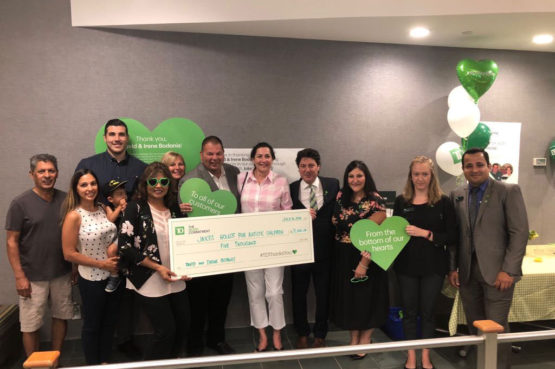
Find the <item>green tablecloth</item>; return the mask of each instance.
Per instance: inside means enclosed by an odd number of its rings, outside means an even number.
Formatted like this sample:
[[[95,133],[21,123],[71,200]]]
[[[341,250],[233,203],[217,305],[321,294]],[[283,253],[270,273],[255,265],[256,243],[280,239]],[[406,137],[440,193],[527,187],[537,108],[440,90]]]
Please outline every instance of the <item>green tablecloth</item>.
[[[526,254],[523,260],[523,277],[516,285],[512,304],[509,316],[509,322],[520,322],[555,319],[555,244],[528,246]],[[448,296],[454,294],[454,302],[449,322],[449,332],[451,336],[456,333],[458,324],[466,324],[466,321],[462,304],[459,293],[453,288],[452,290],[444,289],[444,293]]]

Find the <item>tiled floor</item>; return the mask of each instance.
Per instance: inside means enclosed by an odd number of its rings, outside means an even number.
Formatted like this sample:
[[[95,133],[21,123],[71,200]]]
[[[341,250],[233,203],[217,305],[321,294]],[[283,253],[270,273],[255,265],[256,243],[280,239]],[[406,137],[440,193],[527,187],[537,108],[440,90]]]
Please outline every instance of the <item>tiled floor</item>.
[[[237,365],[221,367],[219,369],[363,369],[399,369],[403,367],[406,356],[404,352],[388,352],[369,355],[364,360],[354,361],[348,357],[342,356],[311,359],[280,361]],[[513,369],[555,369],[555,340],[522,343],[522,352],[512,354]],[[437,369],[466,369],[475,368],[475,356],[471,354],[468,358],[464,359],[459,357],[455,348],[435,349],[431,356]],[[249,328],[228,329],[227,336],[228,341],[238,353],[253,353],[255,342],[254,330]],[[62,366],[74,366],[85,365],[80,340],[72,340],[65,343],[62,361]],[[327,340],[328,346],[343,345],[348,344],[349,336],[347,331],[333,330],[328,335]],[[288,326],[283,332],[283,341],[285,349],[292,349],[296,340],[296,335],[292,327]],[[22,368],[23,354],[1,367],[8,369]],[[391,340],[381,331],[377,329],[373,336],[374,342],[387,342]],[[114,362],[125,362],[129,360],[121,353],[114,349]],[[142,336],[138,339],[140,345],[147,345],[149,336]],[[529,329],[521,325],[512,326],[513,331],[519,331]],[[214,351],[207,349],[204,355],[216,355]],[[553,326],[555,322],[547,322]]]

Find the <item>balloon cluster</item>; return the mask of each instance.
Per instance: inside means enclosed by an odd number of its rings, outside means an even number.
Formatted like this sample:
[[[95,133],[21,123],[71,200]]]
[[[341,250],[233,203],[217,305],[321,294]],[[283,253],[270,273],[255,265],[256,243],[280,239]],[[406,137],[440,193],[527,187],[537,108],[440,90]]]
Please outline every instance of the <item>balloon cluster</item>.
[[[475,61],[470,59],[464,59],[457,64],[456,72],[461,85],[453,89],[448,96],[448,104],[449,108],[447,118],[449,126],[461,139],[461,145],[451,141],[443,143],[436,151],[436,162],[440,168],[451,175],[458,176],[462,173],[462,155],[466,149],[473,147],[486,148],[489,144],[491,132],[488,126],[480,122],[480,112],[477,105],[478,99],[493,85],[498,73],[498,66],[494,61],[490,60]]]

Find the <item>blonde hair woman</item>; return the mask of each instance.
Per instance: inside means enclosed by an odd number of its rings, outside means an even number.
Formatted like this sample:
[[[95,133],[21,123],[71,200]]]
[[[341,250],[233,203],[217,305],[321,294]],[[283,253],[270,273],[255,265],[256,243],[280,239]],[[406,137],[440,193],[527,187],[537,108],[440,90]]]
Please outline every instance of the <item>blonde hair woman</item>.
[[[405,218],[411,224],[406,227],[406,232],[412,237],[396,260],[394,267],[398,278],[404,314],[403,324],[406,339],[417,339],[417,316],[421,317],[422,334],[421,338],[433,338],[435,329],[434,314],[434,307],[436,299],[440,292],[445,276],[448,271],[448,249],[454,246],[457,238],[455,213],[449,198],[442,193],[432,160],[424,156],[417,156],[411,161],[406,184],[403,193],[396,198],[393,215]],[[428,369],[433,367],[430,357],[430,349],[422,349],[422,368]],[[405,368],[412,369],[417,367],[415,350],[409,350]]]
[[[161,162],[167,166],[170,171],[172,177],[178,183],[181,178],[185,175],[186,168],[186,164],[182,155],[176,152],[172,151],[168,151],[162,156]]]

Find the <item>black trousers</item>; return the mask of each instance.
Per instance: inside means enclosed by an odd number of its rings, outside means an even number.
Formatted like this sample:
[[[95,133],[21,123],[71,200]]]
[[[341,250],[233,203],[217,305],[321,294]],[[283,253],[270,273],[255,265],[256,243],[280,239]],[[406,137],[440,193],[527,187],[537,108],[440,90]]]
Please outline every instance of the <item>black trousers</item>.
[[[118,318],[120,297],[123,291],[123,284],[121,284],[115,292],[108,293],[104,290],[108,280],[98,281],[90,281],[79,276],[78,284],[82,302],[83,324],[81,337],[86,363],[89,365],[94,365],[109,361],[111,353],[115,325]]]
[[[121,344],[132,341],[135,328],[139,322],[140,305],[137,304],[136,299],[136,292],[132,290],[124,288],[121,299],[120,306],[120,311],[119,318],[116,325],[116,343]],[[124,287],[126,282],[125,277],[119,277],[123,278],[121,283]]]
[[[154,339],[147,354],[147,360],[177,358],[181,353],[188,335],[190,320],[190,313],[189,300],[187,290],[159,297],[147,297],[137,294],[137,298],[141,303],[145,312],[151,323],[154,333]]]
[[[330,279],[330,260],[326,260],[308,264],[295,265],[291,267],[292,273],[292,295],[294,325],[299,336],[309,336],[311,331],[308,321],[307,314],[307,294],[311,278],[312,278],[316,298],[315,321],[313,329],[314,337],[321,338],[325,338],[328,330],[329,301]]]
[[[405,337],[409,340],[418,339],[417,332],[417,317],[420,316],[422,329],[422,338],[433,338],[435,330],[435,318],[434,309],[437,298],[440,294],[443,283],[445,277],[435,274],[424,276],[409,276],[401,274],[397,274],[401,294],[401,298],[404,312],[403,323]]]
[[[190,337],[188,345],[188,351],[191,352],[202,350],[204,346],[203,335],[206,324],[207,326],[206,345],[212,346],[225,341],[225,324],[229,302],[231,297],[233,285],[233,274],[222,274],[213,276],[199,277],[187,282],[187,288],[189,292],[191,308],[191,328]]]

